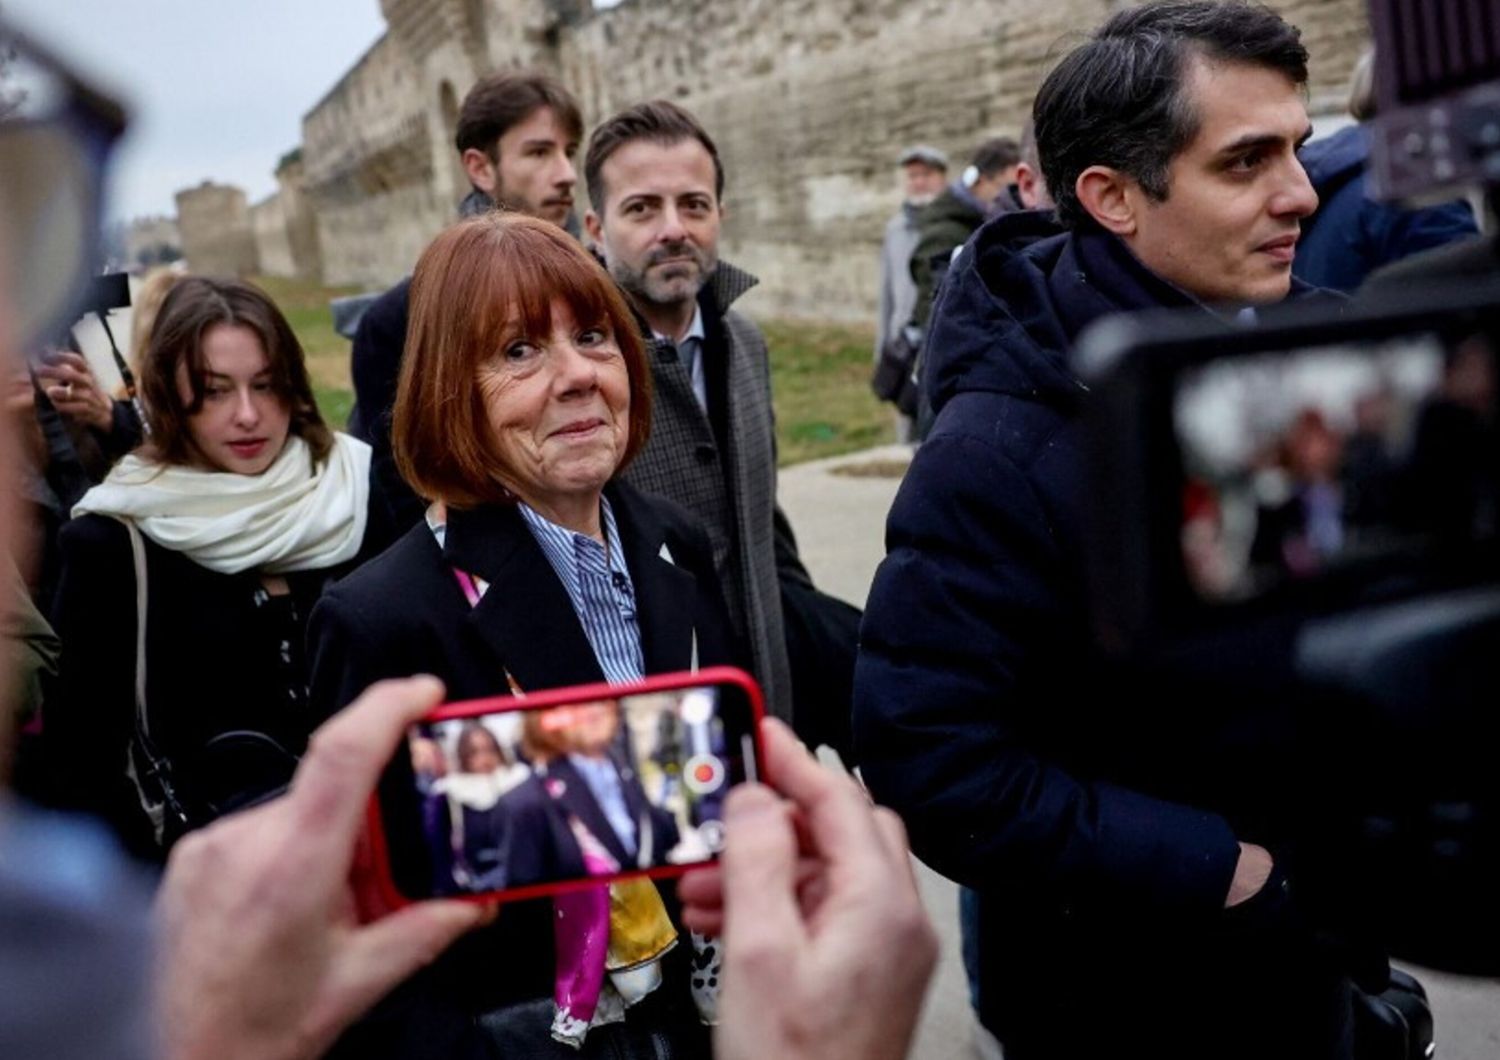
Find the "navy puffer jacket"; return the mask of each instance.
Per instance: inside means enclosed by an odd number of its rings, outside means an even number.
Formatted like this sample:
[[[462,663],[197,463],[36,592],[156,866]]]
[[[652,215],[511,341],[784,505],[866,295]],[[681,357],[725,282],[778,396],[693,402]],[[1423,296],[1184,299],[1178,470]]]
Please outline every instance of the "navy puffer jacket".
[[[1243,840],[1277,847],[1292,794],[1294,722],[1271,703],[1184,695],[1182,702],[1139,701],[1090,647],[1082,552],[1086,502],[1080,418],[1085,389],[1069,370],[1067,355],[1082,328],[1108,313],[1158,307],[1211,311],[1142,266],[1123,243],[1099,229],[1060,235],[1044,214],[1016,212],[992,220],[963,248],[935,307],[926,381],[937,414],[933,431],[917,452],[888,518],[885,559],[876,575],[862,625],[855,694],[855,738],[866,781],[877,800],[903,816],[915,853],[940,873],[980,891],[981,1016],[1006,1044],[1067,1040],[1070,1004],[1100,1014],[1104,998],[1125,1008],[1148,1002],[1139,991],[1187,989],[1201,972],[1187,947],[1221,929],[1222,908]],[[1215,660],[1219,677],[1251,660]]]
[[[1466,202],[1456,201],[1415,210],[1369,198],[1365,174],[1370,154],[1369,130],[1363,126],[1352,126],[1304,146],[1300,158],[1321,201],[1317,212],[1305,222],[1293,268],[1294,275],[1313,286],[1353,293],[1370,273],[1394,261],[1479,234],[1472,211]]]

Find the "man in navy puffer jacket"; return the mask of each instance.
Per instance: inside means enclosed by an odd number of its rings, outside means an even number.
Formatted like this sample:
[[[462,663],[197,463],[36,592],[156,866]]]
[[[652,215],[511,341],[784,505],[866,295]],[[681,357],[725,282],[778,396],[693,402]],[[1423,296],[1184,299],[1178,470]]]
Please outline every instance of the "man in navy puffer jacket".
[[[926,381],[938,419],[916,455],[888,520],[887,550],[866,608],[856,680],[855,737],[869,788],[904,817],[916,853],[943,874],[979,891],[980,1015],[1012,1060],[1074,1056],[1348,1057],[1351,1046],[1350,983],[1336,948],[1321,943],[1292,884],[1297,862],[1289,837],[1304,805],[1294,780],[1304,752],[1291,706],[1256,698],[1257,660],[1224,657],[1213,676],[1244,670],[1243,692],[1171,703],[1134,701],[1091,649],[1083,577],[1084,472],[1078,413],[1086,392],[1068,368],[1068,353],[1085,326],[1110,313],[1160,308],[1238,313],[1308,291],[1290,277],[1300,223],[1317,204],[1296,152],[1311,131],[1303,103],[1306,56],[1297,31],[1263,6],[1172,2],[1119,12],[1048,75],[1033,108],[1042,165],[1064,232],[1044,213],[1007,214],[987,223],[960,252],[935,308]]]

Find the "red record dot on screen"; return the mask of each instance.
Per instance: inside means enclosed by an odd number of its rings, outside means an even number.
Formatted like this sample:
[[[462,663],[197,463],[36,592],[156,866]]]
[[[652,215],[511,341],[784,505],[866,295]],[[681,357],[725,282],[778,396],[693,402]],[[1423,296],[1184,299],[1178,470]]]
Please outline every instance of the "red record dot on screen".
[[[685,763],[683,774],[686,785],[697,794],[707,794],[719,788],[724,783],[724,766],[718,758],[710,755],[695,755]]]

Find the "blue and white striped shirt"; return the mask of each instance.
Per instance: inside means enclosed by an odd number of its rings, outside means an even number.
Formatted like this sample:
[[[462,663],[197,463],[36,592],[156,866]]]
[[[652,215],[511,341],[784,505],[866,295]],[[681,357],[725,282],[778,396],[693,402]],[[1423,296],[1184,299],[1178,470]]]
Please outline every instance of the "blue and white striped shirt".
[[[607,681],[617,684],[638,681],[644,676],[644,662],[632,580],[625,564],[617,526],[609,501],[601,496],[601,520],[608,548],[592,538],[554,524],[520,501],[516,506],[566,590]]]

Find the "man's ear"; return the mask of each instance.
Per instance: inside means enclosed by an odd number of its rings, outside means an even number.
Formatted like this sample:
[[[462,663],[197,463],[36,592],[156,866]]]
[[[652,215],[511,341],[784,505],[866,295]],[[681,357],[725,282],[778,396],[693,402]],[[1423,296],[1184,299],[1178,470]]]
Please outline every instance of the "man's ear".
[[[1110,167],[1096,165],[1085,169],[1077,179],[1075,190],[1082,208],[1102,227],[1120,237],[1128,237],[1135,234],[1138,222],[1134,197],[1130,193],[1135,184],[1133,179]]]
[[[468,148],[461,154],[461,162],[471,185],[492,198],[496,198],[497,184],[496,164],[481,150],[474,148]]]
[[[584,213],[583,219],[584,229],[591,242],[602,250],[603,246],[602,225],[602,218],[592,208]]]

